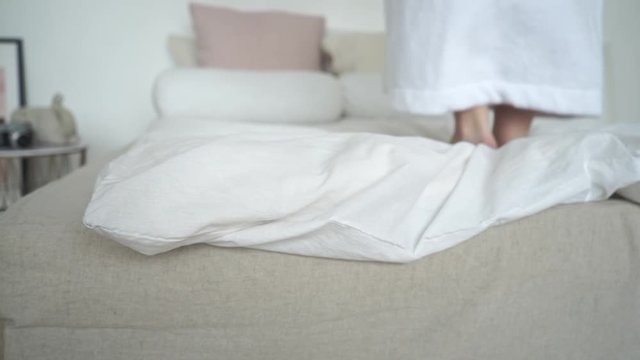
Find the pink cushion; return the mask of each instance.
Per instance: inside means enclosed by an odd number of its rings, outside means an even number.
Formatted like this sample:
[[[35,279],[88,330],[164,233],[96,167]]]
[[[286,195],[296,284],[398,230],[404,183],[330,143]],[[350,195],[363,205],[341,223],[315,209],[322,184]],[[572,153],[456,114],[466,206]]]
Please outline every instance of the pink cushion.
[[[324,34],[325,21],[323,17],[300,15],[276,11],[254,12],[247,12],[207,5],[191,3],[190,7],[196,36],[197,59],[199,66],[231,69],[268,70],[266,69],[321,70],[321,45]]]

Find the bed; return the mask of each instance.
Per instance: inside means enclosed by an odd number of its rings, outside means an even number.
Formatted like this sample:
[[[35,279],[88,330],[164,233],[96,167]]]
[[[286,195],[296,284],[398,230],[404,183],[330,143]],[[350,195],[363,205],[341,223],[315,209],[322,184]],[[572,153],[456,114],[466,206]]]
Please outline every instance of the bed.
[[[640,206],[620,198],[588,204],[562,205],[512,223],[493,227],[465,243],[405,265],[347,261],[290,255],[256,250],[193,245],[148,258],[85,228],[81,222],[99,170],[117,154],[111,155],[25,197],[0,216],[0,316],[2,320],[2,353],[5,359],[443,359],[634,359],[640,355]],[[447,139],[451,123],[415,120],[396,122],[351,118],[322,126],[333,131],[366,131]],[[540,121],[534,129],[559,128]]]
[[[85,228],[82,221],[98,175],[105,165],[123,153],[124,148],[32,193],[0,215],[0,359],[28,359],[444,359],[635,359],[640,350],[640,205],[618,197],[599,202],[558,206],[520,220],[491,228],[462,244],[408,264],[348,261],[291,255],[257,250],[194,245],[147,257]],[[229,87],[228,74],[217,74],[202,85],[203,74],[196,72],[174,82],[156,84],[155,101],[162,116],[197,110],[234,120],[307,119],[318,123],[301,124],[336,132],[361,132],[426,137],[447,142],[452,132],[451,118],[425,119],[396,114],[385,101],[379,74],[353,73],[341,75],[340,84],[312,85],[314,91],[300,91],[296,77],[290,89],[282,89],[282,74],[266,82],[245,78]],[[566,121],[547,120],[534,123],[533,135],[594,127],[594,120]],[[246,97],[254,85],[271,89],[255,99]],[[192,45],[186,44],[187,59],[193,56]],[[283,112],[281,98],[287,98],[288,110]]]
[[[328,259],[241,248],[226,248],[197,244],[148,257],[85,228],[82,220],[101,170],[128,149],[122,149],[26,196],[0,215],[0,360],[33,359],[194,359],[430,359],[452,360],[475,359],[509,360],[520,359],[640,359],[640,205],[620,197],[586,204],[560,205],[507,224],[495,226],[459,245],[406,264]],[[287,77],[293,86],[282,90],[283,76],[258,81],[244,77],[229,87],[229,74],[186,73],[187,80],[156,87],[155,100],[161,116],[214,114],[227,120],[299,120],[306,117],[305,125],[337,132],[360,132],[425,137],[447,142],[451,135],[451,119],[418,119],[393,112],[383,94],[380,73],[383,63],[384,34],[329,34],[324,43],[334,60],[327,69],[340,75],[340,82],[308,80],[301,92],[297,77]],[[176,66],[192,67],[196,64],[194,39],[182,36],[170,38],[169,49]],[[568,121],[536,121],[533,134],[593,128],[593,120]],[[311,32],[284,30],[293,34],[311,34],[321,42],[323,19],[307,18]],[[213,44],[237,46],[238,42],[226,32]]]

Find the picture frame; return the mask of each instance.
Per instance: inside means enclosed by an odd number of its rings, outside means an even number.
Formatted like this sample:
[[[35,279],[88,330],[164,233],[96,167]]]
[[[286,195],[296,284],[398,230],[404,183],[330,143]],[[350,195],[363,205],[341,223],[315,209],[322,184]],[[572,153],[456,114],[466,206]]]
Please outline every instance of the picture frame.
[[[0,38],[0,123],[8,121],[13,111],[20,107],[24,107],[27,103],[26,94],[24,60],[22,39],[16,38]]]

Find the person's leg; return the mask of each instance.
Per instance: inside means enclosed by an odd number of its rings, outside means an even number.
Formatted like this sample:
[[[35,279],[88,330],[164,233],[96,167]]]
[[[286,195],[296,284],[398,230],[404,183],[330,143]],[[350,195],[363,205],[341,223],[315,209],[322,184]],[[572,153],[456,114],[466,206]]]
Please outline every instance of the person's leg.
[[[499,105],[494,107],[494,125],[493,132],[498,146],[501,146],[512,140],[519,138],[527,137],[529,132],[532,121],[535,115],[534,111],[516,108],[509,105]]]
[[[455,112],[455,131],[451,142],[456,143],[462,141],[469,142],[475,144],[484,144],[490,147],[494,148],[498,147],[496,141],[492,133],[489,122],[489,110],[488,106],[478,106],[466,110]]]

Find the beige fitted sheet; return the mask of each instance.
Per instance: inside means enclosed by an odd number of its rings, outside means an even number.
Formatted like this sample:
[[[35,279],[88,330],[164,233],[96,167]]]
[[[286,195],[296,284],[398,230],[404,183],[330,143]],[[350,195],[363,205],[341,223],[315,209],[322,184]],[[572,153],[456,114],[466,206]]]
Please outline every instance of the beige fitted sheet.
[[[5,359],[393,359],[630,359],[640,353],[640,206],[621,200],[557,207],[516,222],[492,228],[466,243],[407,265],[329,260],[250,250],[197,245],[148,258],[85,229],[80,222],[102,162],[97,162],[26,197],[0,216],[0,317],[3,321]]]
[[[464,244],[407,265],[351,262],[303,257],[250,250],[195,246],[148,258],[82,228],[81,217],[98,167],[94,165],[36,192],[0,216],[0,315],[5,322],[6,359],[41,358],[81,359],[92,353],[96,359],[157,358],[226,358],[385,359],[395,358],[474,359],[562,358],[573,359],[628,359],[640,352],[639,255],[640,207],[621,200],[558,207],[511,224],[493,228]]]

